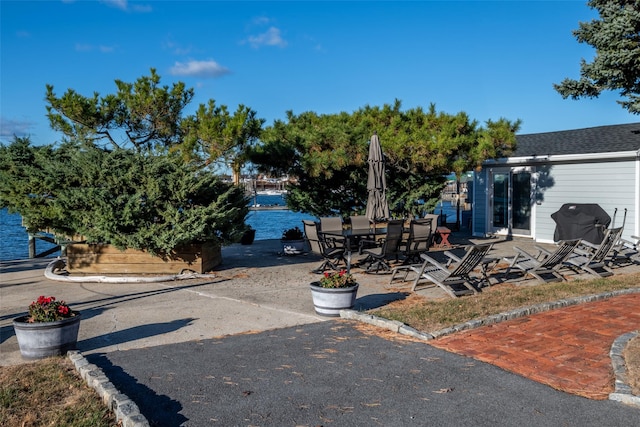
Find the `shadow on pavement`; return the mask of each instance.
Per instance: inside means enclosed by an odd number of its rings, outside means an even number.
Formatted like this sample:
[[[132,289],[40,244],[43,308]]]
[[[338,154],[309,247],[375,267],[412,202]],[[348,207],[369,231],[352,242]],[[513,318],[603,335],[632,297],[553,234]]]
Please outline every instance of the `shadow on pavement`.
[[[403,300],[411,294],[408,292],[392,292],[390,293],[384,293],[372,294],[357,298],[355,304],[354,309],[360,311],[368,310],[378,308],[388,304],[395,301]]]
[[[128,342],[156,336],[176,331],[191,324],[196,319],[192,318],[184,318],[162,323],[158,323],[146,324],[129,328],[111,333],[101,335],[85,340],[79,341],[77,345],[78,350],[85,352],[112,345],[122,344]]]
[[[251,245],[245,245],[235,244],[228,246],[222,247],[222,263],[213,270],[213,272],[226,270],[236,268],[246,268],[269,267],[303,264],[316,262],[320,264],[322,260],[321,256],[308,252],[296,255],[284,255],[282,252],[282,243],[278,240],[260,240]],[[311,271],[312,267],[308,269]]]
[[[175,426],[181,425],[189,419],[180,414],[183,408],[182,404],[178,401],[163,395],[159,395],[152,389],[141,383],[118,366],[113,365],[109,359],[101,354],[86,355],[88,361],[100,367],[109,379],[120,392],[124,391],[126,395],[136,403],[140,410],[148,420],[150,425]]]
[[[11,273],[27,271],[36,270],[40,270],[47,266],[47,265],[56,258],[34,258],[32,259],[5,261],[0,262],[0,273]]]

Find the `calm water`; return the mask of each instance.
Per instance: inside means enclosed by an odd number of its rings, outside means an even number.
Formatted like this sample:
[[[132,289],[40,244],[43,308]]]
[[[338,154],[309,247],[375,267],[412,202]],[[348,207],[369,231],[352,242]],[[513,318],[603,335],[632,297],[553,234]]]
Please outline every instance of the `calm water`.
[[[302,228],[302,220],[317,220],[314,216],[282,210],[265,210],[263,211],[251,211],[247,218],[247,224],[251,225],[256,231],[256,240],[279,239],[284,230],[296,226]],[[3,208],[0,212],[0,261],[4,261],[28,258],[28,236],[21,224],[21,217],[17,214],[10,214]],[[263,206],[272,205],[285,205],[282,196],[258,195],[257,203]],[[442,207],[443,213],[447,215],[449,222],[455,222],[455,210],[446,202]],[[38,254],[52,247],[53,245],[38,239],[36,243]],[[51,255],[51,257],[59,256],[59,252]],[[435,212],[440,213],[440,204]]]
[[[284,230],[298,226],[301,230],[303,229],[302,220],[317,220],[317,218],[307,214],[297,213],[286,210],[261,210],[256,211],[250,211],[246,223],[256,230],[255,240],[279,239]],[[268,206],[273,205],[282,206],[285,204],[282,196],[257,195],[257,203],[262,206]]]
[[[299,226],[302,230],[302,220],[308,219],[315,220],[315,217],[306,214],[296,213],[285,210],[268,210],[264,211],[251,211],[247,218],[247,224],[251,225],[256,231],[256,240],[279,239],[285,229]],[[4,261],[28,258],[28,235],[21,223],[21,216],[17,214],[9,214],[6,209],[0,209],[0,261]],[[261,205],[284,205],[284,199],[280,196],[258,195],[257,202]],[[55,246],[38,239],[36,242],[37,252],[41,253]],[[51,257],[59,256],[58,252],[51,255]]]

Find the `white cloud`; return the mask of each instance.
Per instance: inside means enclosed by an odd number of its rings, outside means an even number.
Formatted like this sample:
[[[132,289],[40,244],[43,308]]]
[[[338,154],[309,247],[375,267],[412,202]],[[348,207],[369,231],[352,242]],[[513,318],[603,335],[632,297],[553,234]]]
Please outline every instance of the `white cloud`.
[[[261,16],[253,19],[253,24],[258,25],[266,25],[270,23],[271,21],[271,19],[267,17],[263,16]]]
[[[92,45],[88,44],[78,43],[76,43],[75,48],[76,51],[84,52],[93,50],[93,49]]]
[[[270,27],[266,32],[255,36],[249,36],[247,41],[252,47],[257,48],[261,46],[275,46],[284,47],[288,44],[281,36],[281,32],[278,28],[274,27]]]
[[[127,10],[128,5],[128,1],[126,0],[102,0],[102,2],[110,6],[123,10]]]
[[[211,60],[205,61],[197,61],[193,60],[186,63],[176,62],[174,66],[170,69],[171,75],[179,75],[203,77],[209,77],[213,78],[222,76],[231,73],[229,69],[220,65],[215,61]]]
[[[90,44],[82,43],[76,43],[75,48],[76,51],[83,52],[91,52],[97,50],[103,53],[110,53],[114,51],[116,47],[110,46],[101,45],[95,46]]]
[[[131,11],[132,10],[136,12],[145,13],[153,12],[151,11],[153,10],[151,5],[141,5],[135,4],[137,5],[132,5]]]
[[[144,13],[153,11],[151,5],[145,4],[141,4],[137,3],[131,4],[126,0],[100,0],[109,6],[125,11],[143,12]]]
[[[15,135],[19,137],[27,136],[34,125],[32,122],[26,121],[22,121],[7,119],[4,117],[0,116],[0,138],[6,138],[11,139]]]
[[[180,55],[187,55],[193,51],[193,48],[190,46],[183,46],[169,38],[164,42],[163,43],[163,48],[171,51],[175,54]]]

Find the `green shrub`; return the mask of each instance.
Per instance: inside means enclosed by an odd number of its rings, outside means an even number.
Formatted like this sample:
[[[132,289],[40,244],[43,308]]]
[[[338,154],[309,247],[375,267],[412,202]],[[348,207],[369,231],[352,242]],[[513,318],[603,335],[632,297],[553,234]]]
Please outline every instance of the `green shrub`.
[[[143,249],[152,252],[169,252],[180,244],[210,241],[221,243],[237,240],[245,228],[245,219],[248,212],[247,199],[242,188],[223,182],[214,174],[202,169],[196,169],[180,157],[170,154],[155,154],[123,149],[105,150],[95,146],[66,143],[59,146],[32,146],[27,139],[16,138],[9,146],[0,146],[0,206],[21,214],[29,232],[48,230],[59,236],[82,235],[88,242],[111,244],[119,248]]]

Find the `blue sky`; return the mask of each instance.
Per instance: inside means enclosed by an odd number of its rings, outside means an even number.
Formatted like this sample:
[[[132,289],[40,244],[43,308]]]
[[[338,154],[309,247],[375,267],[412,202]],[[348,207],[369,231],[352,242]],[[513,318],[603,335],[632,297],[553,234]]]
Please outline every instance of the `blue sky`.
[[[572,33],[580,22],[597,18],[597,14],[582,1],[432,1],[414,2],[208,1],[0,1],[0,141],[7,142],[15,135],[29,135],[36,145],[57,142],[61,136],[49,129],[44,100],[46,84],[52,84],[60,96],[70,87],[84,95],[115,93],[114,79],[132,82],[155,67],[165,86],[181,80],[196,91],[187,114],[211,99],[234,110],[240,103],[250,107],[270,125],[290,110],[297,114],[307,111],[328,114],[402,101],[403,110],[435,104],[438,111],[453,114],[463,111],[480,123],[501,118],[522,119],[521,134],[634,122],[640,121],[617,104],[618,94],[609,92],[594,100],[564,100],[551,87],[566,77],[578,78],[580,58],[590,61],[594,54],[592,47],[577,42]]]

